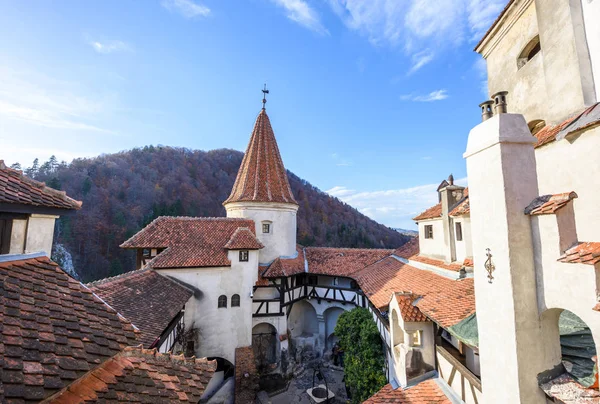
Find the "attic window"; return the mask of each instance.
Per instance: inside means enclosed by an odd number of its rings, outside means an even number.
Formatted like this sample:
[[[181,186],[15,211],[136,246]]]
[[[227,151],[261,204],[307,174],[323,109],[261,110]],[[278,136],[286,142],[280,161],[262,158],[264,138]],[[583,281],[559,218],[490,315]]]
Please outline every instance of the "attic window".
[[[271,231],[271,223],[267,222],[263,222],[262,225],[262,232],[265,233],[270,233]]]
[[[433,239],[433,225],[425,225],[424,227],[424,231],[425,239]]]
[[[539,120],[534,120],[528,123],[529,131],[530,129],[531,134],[535,136],[540,130],[546,126],[546,122],[543,120],[537,119]]]
[[[239,261],[242,262],[248,262],[249,258],[249,251],[247,250],[243,250],[239,251]]]
[[[518,57],[517,62],[518,69],[522,68],[528,62],[536,55],[541,51],[541,45],[539,35],[536,35],[523,49]]]

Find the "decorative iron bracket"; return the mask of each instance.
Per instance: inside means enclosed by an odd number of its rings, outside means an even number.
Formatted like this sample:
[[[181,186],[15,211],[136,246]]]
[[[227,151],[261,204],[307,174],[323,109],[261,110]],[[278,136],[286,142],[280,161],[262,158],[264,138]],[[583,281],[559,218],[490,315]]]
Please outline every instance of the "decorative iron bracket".
[[[495,266],[492,262],[492,257],[491,250],[487,247],[486,252],[487,259],[484,265],[486,270],[488,273],[488,282],[491,283],[494,278],[493,275],[494,270],[495,272]]]

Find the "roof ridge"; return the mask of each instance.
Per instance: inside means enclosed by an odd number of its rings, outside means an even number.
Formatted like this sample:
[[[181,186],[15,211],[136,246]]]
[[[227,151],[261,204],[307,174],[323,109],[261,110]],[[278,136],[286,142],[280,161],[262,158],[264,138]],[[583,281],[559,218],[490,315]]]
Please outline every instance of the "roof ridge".
[[[108,277],[100,279],[86,283],[84,284],[88,287],[94,287],[107,283],[125,278],[127,276],[134,274],[140,274],[143,272],[147,272],[151,270],[147,268],[142,268],[140,269],[134,270],[126,272],[110,277]]]
[[[208,364],[216,364],[216,360],[210,360],[206,357],[198,358],[196,356],[186,357],[184,354],[176,355],[171,352],[160,353],[156,348],[144,349],[142,344],[136,346],[130,346],[126,347],[120,352],[116,356],[126,357],[139,356],[155,358],[161,360],[167,360],[189,365]]]
[[[309,247],[305,247],[305,249],[319,249],[323,250],[325,249],[336,250],[357,251],[394,251],[397,249],[391,248],[379,248],[357,247],[339,247],[317,246],[307,246]]]
[[[205,221],[212,220],[235,221],[253,221],[252,219],[244,218],[222,217],[213,217],[191,216],[158,216],[153,222],[159,219],[163,220],[167,219],[186,220],[207,220]]]

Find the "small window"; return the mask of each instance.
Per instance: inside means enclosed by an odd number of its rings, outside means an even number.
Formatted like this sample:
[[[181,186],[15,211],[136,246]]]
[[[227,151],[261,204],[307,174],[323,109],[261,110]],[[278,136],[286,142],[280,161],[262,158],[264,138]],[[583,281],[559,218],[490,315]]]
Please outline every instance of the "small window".
[[[463,240],[462,227],[462,223],[458,222],[455,225],[455,229],[456,239],[457,241],[461,241]]]
[[[9,254],[10,250],[10,246],[12,227],[12,219],[0,219],[0,254]]]
[[[358,285],[356,281],[352,280],[350,282],[350,288],[353,289],[358,289]]]
[[[334,277],[333,280],[333,285],[337,285],[335,286],[339,285],[339,279],[336,277]]]
[[[318,282],[316,281],[318,280],[317,276],[309,276],[308,279],[308,285],[317,285]]]
[[[227,308],[227,297],[224,295],[220,295],[218,299],[218,308]]]
[[[147,259],[152,257],[151,254],[151,249],[146,248],[142,250],[142,256]]]
[[[271,229],[271,227],[270,223],[263,223],[262,226],[262,232],[265,233],[270,233]]]
[[[243,250],[239,251],[239,261],[242,262],[248,262],[249,258],[249,251],[247,250]]]
[[[240,307],[240,295],[238,294],[234,294],[231,299],[231,307]]]
[[[541,51],[541,46],[539,34],[532,39],[530,41],[523,49],[519,55],[517,62],[518,69],[522,68],[526,64],[535,56]]]
[[[194,340],[188,340],[187,342],[186,340],[185,352],[185,356],[190,357],[194,356],[195,354],[195,345]]]
[[[425,239],[433,239],[433,225],[425,225],[424,228]]]
[[[412,346],[414,346],[418,347],[422,346],[422,332],[421,330],[417,330],[417,331],[412,332]]]

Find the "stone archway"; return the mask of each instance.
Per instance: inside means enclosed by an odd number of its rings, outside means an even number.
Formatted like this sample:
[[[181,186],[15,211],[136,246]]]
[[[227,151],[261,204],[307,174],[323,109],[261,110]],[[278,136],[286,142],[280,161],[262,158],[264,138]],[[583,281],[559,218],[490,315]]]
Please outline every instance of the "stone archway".
[[[252,328],[252,345],[256,361],[257,361],[259,368],[265,368],[278,362],[278,348],[279,340],[276,328],[271,323],[259,323]]]
[[[332,307],[325,310],[324,315],[323,315],[325,323],[325,344],[326,342],[325,350],[326,352],[330,351],[337,340],[334,332],[339,316],[346,311],[337,307]]]
[[[309,303],[304,300],[302,300],[293,304],[288,320],[288,328],[290,331],[292,338],[303,337],[309,337],[319,332],[317,314],[315,308]]]

